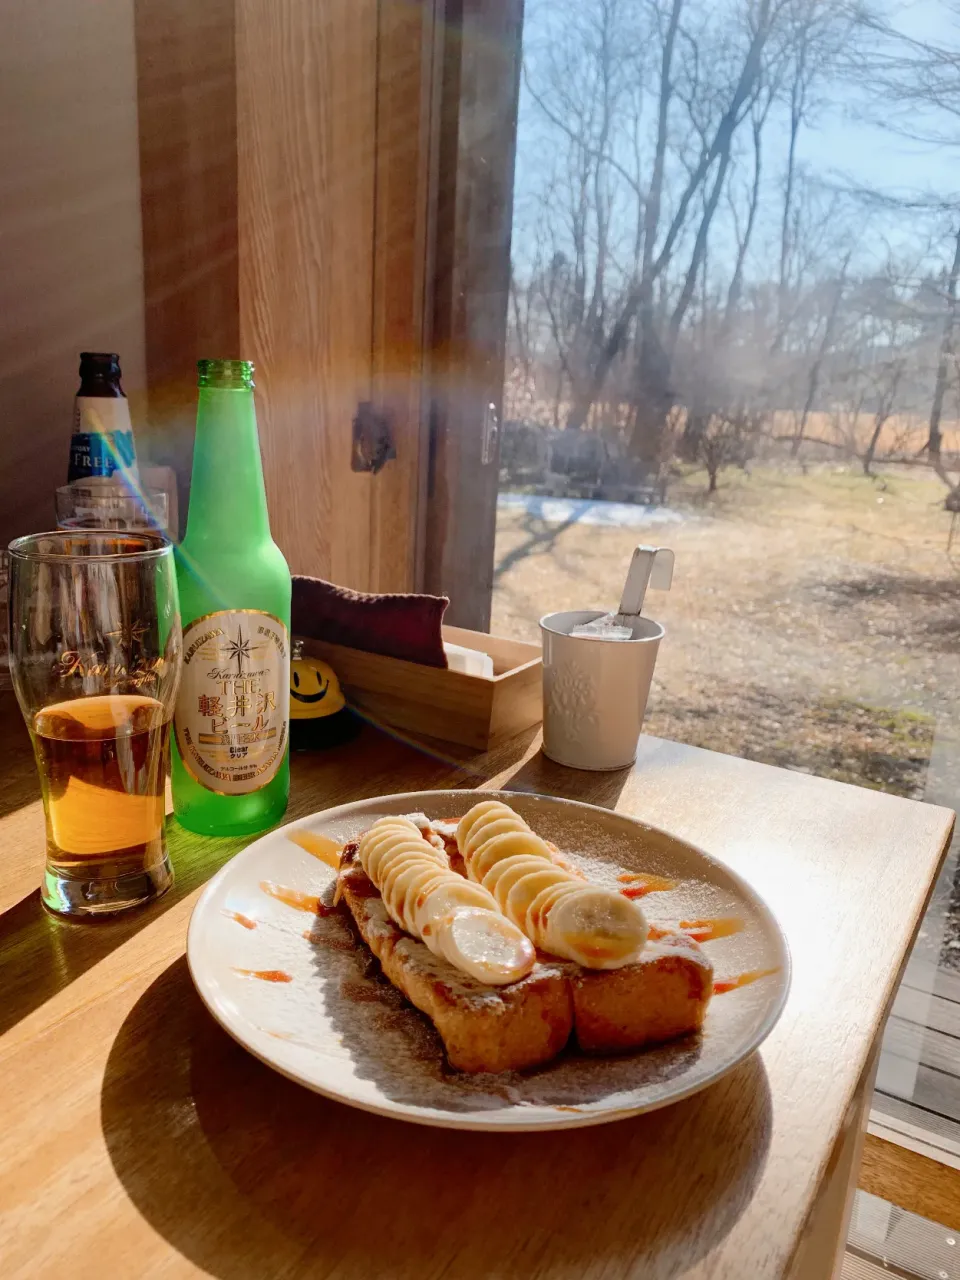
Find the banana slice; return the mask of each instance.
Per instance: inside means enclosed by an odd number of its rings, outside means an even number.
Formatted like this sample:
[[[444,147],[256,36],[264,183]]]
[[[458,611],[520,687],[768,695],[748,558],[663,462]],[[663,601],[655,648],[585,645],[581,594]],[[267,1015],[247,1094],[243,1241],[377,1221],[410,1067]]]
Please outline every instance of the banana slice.
[[[481,882],[499,901],[498,888],[500,881],[506,877],[512,882],[512,876],[517,872],[526,873],[532,870],[542,869],[545,864],[541,860],[522,854],[505,858],[494,865]]]
[[[543,866],[542,862],[538,862],[536,868],[518,879],[509,889],[504,900],[500,894],[496,895],[502,904],[504,913],[521,927],[526,928],[529,910],[536,897],[546,888],[553,886],[556,882],[555,868]]]
[[[490,890],[507,918],[524,930],[538,948],[572,960],[590,969],[618,968],[634,959],[645,945],[648,930],[643,911],[616,891],[591,885],[574,868],[567,866],[556,848],[537,836],[520,816],[501,802],[487,801],[474,806],[458,824],[458,840],[470,878]]]
[[[647,938],[648,926],[642,911],[635,904],[614,891],[584,885],[580,893],[565,895],[555,903],[546,920],[544,929],[546,949],[593,969],[620,968],[640,952]]]
[[[413,932],[413,908],[418,897],[425,888],[438,879],[438,869],[434,866],[425,863],[405,868],[393,883],[393,899],[398,904],[400,918],[397,922],[408,932]]]
[[[468,861],[493,839],[512,834],[531,834],[530,828],[513,810],[499,802],[484,802],[468,814],[458,828],[458,844],[464,857]]]
[[[358,843],[359,862],[380,893],[388,914],[401,928],[421,939],[431,951],[482,982],[499,985],[522,979],[535,964],[534,947],[516,926],[502,916],[495,897],[480,884],[463,877],[450,869],[447,853],[429,841],[411,819],[389,818],[376,822]]]
[[[521,856],[507,860],[493,870],[487,880],[492,881],[495,873],[499,872],[495,884],[489,883],[484,884],[494,895],[502,911],[506,912],[506,905],[509,895],[515,886],[527,877],[540,873],[548,869],[543,859]]]
[[[522,822],[516,813],[501,801],[487,801],[478,802],[460,821],[457,828],[457,842],[465,860],[475,852],[474,844],[475,840],[487,822],[502,821],[510,824],[510,829],[522,829]],[[487,839],[485,830],[482,834],[483,839]]]
[[[535,952],[531,943],[514,924],[503,916],[490,911],[476,908],[459,908],[444,918],[439,930],[440,948],[445,957],[459,969],[488,985],[502,985],[516,981],[518,972],[528,973],[535,960]]]
[[[393,895],[393,885],[401,872],[414,866],[431,867],[447,870],[449,865],[441,855],[432,856],[422,850],[408,850],[404,848],[388,859],[384,858],[381,862],[380,890],[384,900],[389,902]]]
[[[385,858],[381,865],[386,869],[381,878],[380,889],[383,899],[392,915],[400,922],[403,912],[404,900],[396,891],[397,881],[407,872],[418,869],[444,872],[450,870],[447,866],[432,858],[419,856],[414,853],[403,853],[395,859],[388,862]]]
[[[483,825],[482,838],[482,844],[486,844],[491,840],[504,835],[514,834],[523,829],[517,827],[515,816],[508,818],[497,818]],[[471,846],[465,858],[473,855],[481,847],[481,843],[471,842]]]
[[[453,873],[424,894],[422,905],[417,906],[413,914],[415,930],[433,951],[438,928],[442,920],[460,907],[474,907],[500,914],[495,899],[481,886],[472,883]]]
[[[380,873],[380,864],[384,856],[393,856],[401,847],[418,848],[422,838],[410,822],[403,826],[399,825],[381,829],[376,825],[361,839],[359,849],[361,861],[368,876],[377,884]]]
[[[556,899],[570,892],[577,892],[580,886],[569,881],[557,879],[553,877],[550,884],[539,892],[528,908],[524,924],[524,930],[536,943],[540,942],[542,926]]]
[[[484,882],[497,866],[508,859],[522,856],[547,860],[548,856],[542,844],[532,832],[509,832],[484,843],[480,850],[467,864],[471,878]]]

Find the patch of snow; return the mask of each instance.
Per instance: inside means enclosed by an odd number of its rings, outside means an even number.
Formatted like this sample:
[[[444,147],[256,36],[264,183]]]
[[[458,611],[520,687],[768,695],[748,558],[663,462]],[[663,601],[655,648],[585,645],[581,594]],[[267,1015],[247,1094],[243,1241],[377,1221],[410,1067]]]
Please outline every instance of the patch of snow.
[[[498,510],[521,510],[551,524],[574,523],[619,528],[638,528],[659,524],[676,524],[688,521],[689,517],[663,506],[654,506],[585,499],[551,498],[526,494],[499,493]]]

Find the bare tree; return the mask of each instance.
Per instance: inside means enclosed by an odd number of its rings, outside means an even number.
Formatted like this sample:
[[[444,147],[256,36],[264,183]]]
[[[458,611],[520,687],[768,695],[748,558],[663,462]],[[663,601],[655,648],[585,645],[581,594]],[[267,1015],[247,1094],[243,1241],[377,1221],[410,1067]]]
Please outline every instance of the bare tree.
[[[747,205],[746,221],[741,235],[736,225],[737,217],[735,201],[731,198],[731,212],[735,227],[736,248],[735,264],[728,289],[720,334],[721,340],[726,340],[731,332],[743,292],[745,264],[755,228],[760,201],[762,170],[762,135],[774,98],[773,90],[763,94],[758,94],[751,111],[752,164],[752,177]]]
[[[894,409],[898,392],[905,369],[905,358],[901,353],[888,361],[885,367],[885,377],[878,389],[878,401],[871,435],[862,459],[863,472],[866,476],[870,476],[880,436]]]
[[[718,412],[710,415],[699,438],[697,458],[706,469],[708,477],[708,493],[712,494],[717,491],[720,472],[725,468],[733,466],[746,467],[752,456],[761,426],[761,417],[744,406],[740,406],[731,412]]]
[[[958,283],[960,276],[960,226],[955,234],[953,258],[946,282],[944,317],[929,422],[927,450],[931,464],[936,472],[951,488],[955,487],[944,466],[942,458],[942,438],[941,423],[951,358],[954,351],[954,340],[957,321]]]
[[[655,68],[650,68],[655,115],[649,133],[643,132],[641,112],[622,109],[631,97],[631,81],[647,69],[633,53],[628,59],[618,33],[637,25],[648,8],[636,0],[582,0],[568,27],[566,7],[558,32],[563,50],[536,51],[526,65],[525,88],[555,133],[564,140],[571,165],[564,184],[556,180],[544,190],[544,205],[564,208],[566,227],[544,277],[546,306],[573,397],[567,427],[583,428],[617,361],[631,355],[636,451],[659,448],[656,437],[672,400],[669,378],[671,356],[703,271],[709,231],[721,201],[730,167],[734,135],[754,105],[775,23],[788,0],[746,0],[740,49],[724,32],[721,55],[703,46],[713,30],[706,9],[688,10],[690,0],[654,0],[652,35],[659,49]],[[635,210],[632,263],[615,233],[617,197],[628,197]],[[678,291],[672,295],[658,287],[684,245],[685,259]],[[669,312],[665,321],[659,310],[669,297]],[[691,218],[701,196],[700,213],[691,227]]]
[[[640,175],[625,164],[625,121],[636,120],[634,90],[642,75],[643,62],[635,51],[643,29],[636,0],[591,0],[583,6],[573,0],[561,0],[551,11],[555,28],[541,46],[529,51],[524,67],[524,87],[549,130],[556,149],[555,162],[540,195],[539,258],[537,282],[558,359],[575,403],[581,400],[604,340],[610,308],[635,270],[620,215],[625,196],[635,203],[640,200]]]
[[[809,417],[815,403],[819,388],[824,363],[833,346],[840,314],[850,257],[849,252],[842,265],[839,276],[832,286],[831,298],[824,322],[822,335],[816,353],[808,371],[806,394],[793,441],[791,445],[791,456],[797,457],[804,438]]]
[[[857,61],[861,76],[885,102],[885,125],[905,137],[955,149],[960,147],[960,8],[955,1],[945,9],[953,20],[952,44],[945,22],[940,28],[944,35],[938,40],[915,39],[876,15],[861,15],[862,25],[876,38],[859,53]],[[930,408],[928,436],[925,450],[932,468],[953,493],[960,493],[960,480],[954,481],[947,471],[942,454],[942,414],[948,386],[957,322],[958,283],[960,266],[960,193],[939,192],[903,201],[904,207],[939,211],[952,221],[952,263],[945,270],[940,340]]]
[[[659,225],[649,224],[645,241],[646,269],[628,294],[619,321],[608,342],[607,353],[620,349],[621,333],[638,314],[639,344],[635,378],[636,425],[631,449],[639,458],[654,459],[659,453],[659,435],[666,413],[674,399],[670,381],[670,368],[679,331],[691,301],[698,271],[704,259],[709,232],[729,168],[734,134],[753,105],[776,9],[769,0],[761,0],[734,86],[714,128],[704,135],[698,159],[690,172],[671,221],[661,242],[658,238]],[[650,306],[654,285],[671,263],[693,198],[706,182],[710,182],[680,292],[669,318],[665,340],[661,338]],[[602,361],[596,372],[598,381],[607,375]]]
[[[815,104],[818,84],[830,76],[836,68],[838,54],[844,47],[854,17],[847,7],[832,0],[792,0],[785,14],[789,29],[786,51],[786,69],[783,77],[788,116],[786,165],[783,180],[783,200],[780,227],[777,325],[783,327],[789,308],[792,278],[797,241],[794,213],[797,170],[797,148],[801,130]]]
[[[678,435],[686,458],[703,462],[713,479],[755,445],[761,426],[792,453],[825,448],[856,456],[868,475],[904,435],[895,418],[919,410],[921,368],[933,369],[931,353],[939,347],[938,381],[934,383],[933,446],[954,380],[954,330],[960,260],[960,219],[952,219],[956,269],[937,276],[931,252],[912,274],[899,268],[886,281],[875,281],[880,231],[863,247],[866,217],[874,218],[876,201],[800,161],[802,134],[828,99],[835,70],[856,65],[846,45],[852,31],[864,43],[882,38],[857,0],[733,0],[720,23],[710,0],[550,0],[544,24],[526,51],[524,98],[540,133],[537,175],[533,263],[514,287],[512,303],[518,362],[526,368],[541,366],[553,409],[539,420],[600,431],[618,466],[657,470]],[[884,307],[883,326],[870,325],[865,302],[872,288]],[[889,199],[874,224],[912,215]],[[778,425],[793,416],[786,437]]]

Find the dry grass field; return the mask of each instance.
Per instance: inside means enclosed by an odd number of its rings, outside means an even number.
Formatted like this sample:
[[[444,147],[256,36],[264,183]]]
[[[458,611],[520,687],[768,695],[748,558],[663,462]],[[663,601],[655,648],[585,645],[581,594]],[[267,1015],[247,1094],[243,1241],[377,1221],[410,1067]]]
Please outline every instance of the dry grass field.
[[[848,448],[853,452],[863,452],[872,436],[875,423],[874,415],[869,413],[853,414],[838,410],[834,412],[814,412],[809,417],[805,429],[805,436],[814,450],[817,440]],[[876,454],[879,459],[885,455],[908,458],[919,456],[927,440],[930,425],[923,415],[893,415],[883,424],[876,446]],[[789,411],[779,411],[773,415],[773,436],[792,437],[795,433],[800,414]],[[942,424],[942,451],[954,455],[960,449],[960,422],[945,419]]]
[[[922,798],[935,732],[951,732],[960,689],[960,535],[953,554],[946,553],[951,517],[943,509],[944,486],[925,469],[905,468],[868,480],[856,466],[823,465],[803,471],[760,466],[751,473],[725,472],[719,492],[707,500],[703,472],[691,471],[671,488],[669,502],[684,522],[636,530],[547,523],[519,511],[500,511],[492,631],[532,639],[540,614],[560,608],[615,607],[632,549],[639,541],[671,545],[678,556],[674,588],[668,595],[650,594],[646,610],[667,625],[645,727],[653,733],[729,753],[906,795]]]

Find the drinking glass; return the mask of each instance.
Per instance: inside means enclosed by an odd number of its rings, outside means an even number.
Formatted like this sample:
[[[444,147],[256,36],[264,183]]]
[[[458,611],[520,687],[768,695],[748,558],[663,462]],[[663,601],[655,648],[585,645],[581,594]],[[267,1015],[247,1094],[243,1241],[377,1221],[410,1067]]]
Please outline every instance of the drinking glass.
[[[56,489],[55,500],[58,529],[87,528],[121,530],[150,530],[162,532],[168,528],[168,495],[161,490],[144,489],[134,494],[108,480],[102,483],[98,479],[84,483],[76,481]]]
[[[96,530],[70,530],[21,537],[10,545],[10,659],[13,684],[32,739],[41,781],[46,822],[46,864],[41,893],[46,906],[66,917],[79,917],[117,912],[156,898],[171,886],[173,878],[164,837],[164,799],[169,731],[179,679],[182,638],[172,546],[157,534]]]

